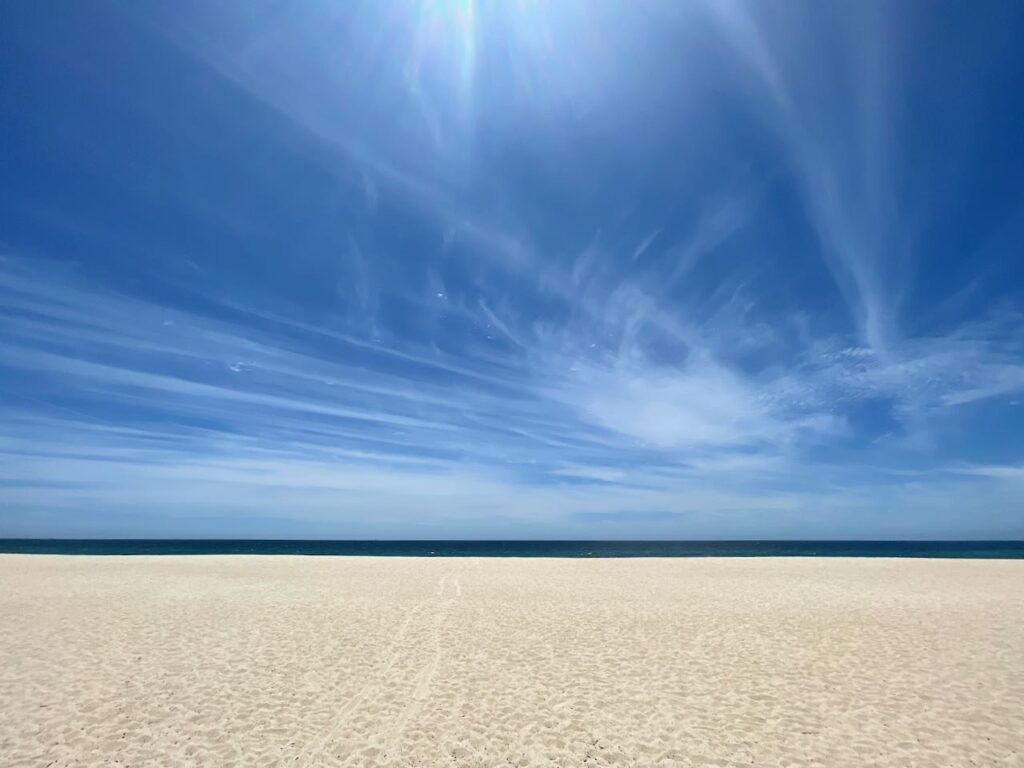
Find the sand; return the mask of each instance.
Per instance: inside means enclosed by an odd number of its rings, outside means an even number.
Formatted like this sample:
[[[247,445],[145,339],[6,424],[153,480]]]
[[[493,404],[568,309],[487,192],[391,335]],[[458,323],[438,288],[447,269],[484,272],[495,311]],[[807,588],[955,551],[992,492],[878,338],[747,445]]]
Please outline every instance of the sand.
[[[4,555],[0,557],[0,765],[7,766],[868,766],[1024,766],[1024,561],[789,559],[564,560],[264,557],[78,557]]]

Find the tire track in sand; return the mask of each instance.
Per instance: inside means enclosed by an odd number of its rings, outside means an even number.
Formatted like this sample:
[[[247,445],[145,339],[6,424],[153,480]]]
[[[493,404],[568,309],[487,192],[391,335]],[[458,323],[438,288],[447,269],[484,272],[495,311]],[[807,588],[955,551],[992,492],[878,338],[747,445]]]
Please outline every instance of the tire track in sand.
[[[398,739],[414,713],[411,708],[418,712],[429,692],[430,684],[436,674],[443,651],[440,638],[441,628],[453,598],[461,595],[461,585],[456,577],[452,577],[452,588],[448,588],[449,573],[439,579],[436,593],[408,609],[402,624],[382,656],[384,662],[343,706],[335,712],[332,725],[322,736],[303,749],[290,765],[298,764],[305,768],[312,766],[323,756],[331,742],[359,709],[367,707],[375,701],[380,691],[389,689],[388,678],[398,662],[417,647],[415,643],[406,643],[407,637],[419,634],[413,627],[420,619],[432,615],[431,635],[433,650],[431,659],[414,678],[415,688],[406,701],[416,703],[414,707],[407,703],[391,726],[385,732],[385,754],[391,754]]]
[[[429,660],[421,669],[415,680],[415,686],[404,707],[388,729],[384,733],[383,753],[385,758],[395,758],[399,742],[409,724],[420,712],[430,693],[431,688],[443,658],[448,648],[442,640],[442,630],[452,605],[461,595],[461,585],[457,576],[453,576],[450,593],[445,597],[446,586],[445,582],[447,577],[443,577],[439,585],[438,595],[440,602],[435,612],[431,635],[432,639],[432,649]]]

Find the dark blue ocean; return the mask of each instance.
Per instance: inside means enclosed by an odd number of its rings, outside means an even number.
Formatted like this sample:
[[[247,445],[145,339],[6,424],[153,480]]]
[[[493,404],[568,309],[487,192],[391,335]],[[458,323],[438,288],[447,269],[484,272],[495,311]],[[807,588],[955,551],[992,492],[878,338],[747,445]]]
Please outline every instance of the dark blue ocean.
[[[0,539],[0,553],[92,555],[227,555],[411,556],[420,557],[525,557],[593,558],[680,557],[871,557],[1024,559],[1024,541],[943,541],[921,542],[893,541],[495,541],[383,541],[224,540],[36,539]]]

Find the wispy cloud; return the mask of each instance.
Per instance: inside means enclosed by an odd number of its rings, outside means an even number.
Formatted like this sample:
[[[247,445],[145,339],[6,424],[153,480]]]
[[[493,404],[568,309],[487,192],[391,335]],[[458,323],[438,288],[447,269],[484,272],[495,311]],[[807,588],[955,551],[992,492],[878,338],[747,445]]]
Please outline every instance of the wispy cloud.
[[[125,110],[135,131],[161,149],[158,160],[124,161],[118,148],[105,146],[97,182],[117,204],[64,205],[58,188],[20,204],[47,226],[17,231],[0,260],[0,466],[1,528],[37,532],[80,515],[79,531],[121,527],[144,499],[142,520],[187,518],[188,531],[258,517],[262,530],[348,533],[580,534],[635,525],[652,535],[854,534],[938,521],[930,530],[971,532],[955,504],[985,485],[994,529],[1007,530],[1020,442],[1004,435],[996,459],[980,444],[983,419],[1016,423],[1011,400],[1024,390],[1024,319],[1016,293],[973,307],[965,299],[930,323],[907,312],[910,296],[927,292],[922,215],[908,215],[928,177],[913,175],[894,124],[900,79],[881,75],[903,55],[877,11],[844,8],[835,18],[813,7],[776,16],[741,1],[639,10],[572,2],[548,7],[426,3],[407,14],[378,3],[239,16],[230,4],[172,16],[128,6],[119,11],[162,56],[163,65],[218,95],[189,104],[197,127],[181,134],[178,161],[232,154],[231,175],[210,158],[161,175],[175,96],[100,77],[93,86],[115,103],[163,105]],[[905,510],[890,524],[883,511]]]

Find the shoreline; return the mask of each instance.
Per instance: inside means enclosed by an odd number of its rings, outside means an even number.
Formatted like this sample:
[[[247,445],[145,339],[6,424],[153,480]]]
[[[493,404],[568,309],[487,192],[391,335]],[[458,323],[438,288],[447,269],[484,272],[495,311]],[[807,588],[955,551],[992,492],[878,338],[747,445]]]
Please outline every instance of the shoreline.
[[[277,555],[463,557],[574,558],[825,557],[956,559],[1024,559],[1024,541],[857,541],[853,540],[689,541],[454,540],[343,540],[119,539],[0,539],[0,553],[112,555],[237,555],[244,554]]]

